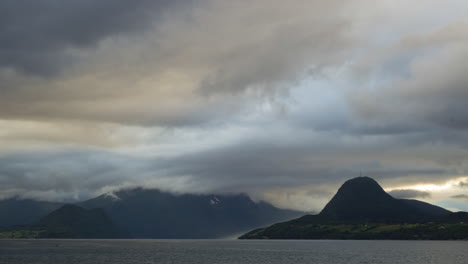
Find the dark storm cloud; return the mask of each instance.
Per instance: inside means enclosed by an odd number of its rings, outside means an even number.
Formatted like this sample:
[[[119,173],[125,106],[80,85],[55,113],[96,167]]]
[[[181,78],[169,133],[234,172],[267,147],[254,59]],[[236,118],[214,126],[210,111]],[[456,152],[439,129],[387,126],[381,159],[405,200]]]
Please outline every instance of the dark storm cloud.
[[[430,198],[431,196],[430,192],[414,190],[410,189],[400,189],[396,190],[393,190],[387,193],[396,198],[404,199],[419,198]]]
[[[261,104],[266,101],[281,100],[288,96],[288,91],[305,75],[313,75],[325,67],[344,64],[342,54],[354,49],[355,36],[351,33],[352,19],[344,10],[348,6],[365,0],[354,0],[345,4],[338,0],[324,1],[296,0],[293,5],[280,0],[228,1],[201,0],[197,1],[144,0],[140,1],[121,0],[111,1],[45,0],[32,2],[28,5],[23,1],[7,1],[0,3],[0,9],[4,14],[0,28],[0,118],[4,119],[108,122],[128,125],[161,126],[188,126],[208,123],[213,120],[224,122],[247,107]]]
[[[41,75],[54,73],[74,59],[72,53],[68,53],[66,49],[81,48],[86,48],[94,46],[101,40],[109,36],[143,30],[165,10],[171,6],[188,3],[190,1],[168,0],[140,0],[136,1],[122,0],[106,0],[102,1],[86,0],[45,0],[29,1],[5,0],[0,2],[0,66],[14,69],[21,72]]]

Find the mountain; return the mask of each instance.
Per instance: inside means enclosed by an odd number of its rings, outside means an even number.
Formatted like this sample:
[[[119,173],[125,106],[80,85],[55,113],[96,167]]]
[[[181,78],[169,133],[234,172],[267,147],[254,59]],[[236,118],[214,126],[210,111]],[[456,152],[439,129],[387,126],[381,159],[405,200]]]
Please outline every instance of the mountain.
[[[247,195],[205,195],[183,194],[179,195],[161,191],[136,188],[138,189],[123,190],[110,194],[106,194],[84,202],[79,205],[85,208],[103,208],[115,223],[121,228],[129,231],[134,238],[221,238],[236,235],[251,229],[281,221],[292,219],[303,214],[302,212],[279,209],[265,202],[254,203]]]
[[[36,224],[33,226],[37,229],[44,230],[39,237],[46,238],[127,238],[129,237],[128,233],[116,227],[112,220],[111,220],[103,209],[87,209],[74,205],[68,204],[52,212],[43,218]]]
[[[44,216],[62,206],[62,204],[58,203],[41,201],[37,201],[29,199],[9,198],[11,199],[0,200],[0,227],[5,227],[19,225],[29,225],[34,223],[40,220]]]
[[[424,202],[416,200],[410,199],[401,199],[399,200],[407,204],[416,209],[425,215],[436,219],[440,218],[444,218],[452,214],[452,212],[448,210],[441,207],[437,206]]]
[[[348,221],[365,222],[390,222],[413,221],[428,219],[432,219],[450,214],[451,212],[442,208],[426,203],[414,200],[404,200],[396,199],[386,193],[376,181],[368,177],[359,177],[347,181],[341,186],[336,194],[320,213],[320,217],[329,221]]]
[[[376,181],[368,177],[360,177],[349,180],[343,184],[335,195],[318,215],[307,215],[297,219],[254,230],[240,237],[242,239],[468,239],[468,213],[461,212],[453,213],[440,207],[416,200],[396,199],[386,193]]]
[[[66,204],[45,216],[37,222],[31,225],[15,226],[4,228],[0,228],[0,238],[73,238],[86,239],[97,238],[101,239],[120,238],[130,238],[130,234],[116,226],[103,209],[87,209],[71,204]]]
[[[449,216],[445,218],[446,221],[454,223],[459,223],[461,222],[466,223],[464,222],[468,223],[468,212],[456,212],[449,215]]]

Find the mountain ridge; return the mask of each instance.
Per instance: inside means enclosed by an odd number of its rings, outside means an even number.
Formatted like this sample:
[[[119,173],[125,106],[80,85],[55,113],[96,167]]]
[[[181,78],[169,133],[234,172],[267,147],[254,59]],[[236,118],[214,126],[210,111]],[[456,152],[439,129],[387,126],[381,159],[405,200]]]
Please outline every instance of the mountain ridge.
[[[135,189],[127,189],[116,192],[111,195],[105,194],[78,204],[86,208],[103,208],[118,226],[129,231],[133,237],[140,238],[219,238],[231,236],[262,225],[291,219],[305,213],[297,211],[280,209],[266,202],[254,202],[245,194],[220,195],[208,194],[174,194],[155,189],[133,188]]]
[[[14,208],[13,215],[0,215],[0,223],[4,222],[9,224],[0,228],[0,237],[9,238],[13,237],[22,238],[52,237],[71,238],[81,237],[96,238],[113,238],[110,234],[93,229],[92,221],[83,225],[75,225],[75,219],[67,218],[67,214],[60,213],[67,207],[76,218],[86,222],[86,218],[94,219],[95,223],[102,226],[102,222],[109,222],[109,226],[115,225],[114,230],[120,230],[128,232],[128,236],[119,235],[119,237],[150,238],[223,238],[241,234],[251,229],[281,221],[289,220],[304,214],[303,212],[278,208],[264,201],[255,202],[246,194],[217,195],[213,194],[176,194],[155,189],[131,188],[101,195],[94,198],[71,205],[67,204],[51,203],[53,207],[46,211],[41,209],[48,202],[28,201],[31,212],[35,212],[27,221],[15,222],[14,219],[21,219],[23,214],[30,215],[14,205],[24,203],[14,199],[3,201],[4,208]],[[53,216],[58,214],[59,221],[55,221]],[[47,226],[43,219],[49,219]]]

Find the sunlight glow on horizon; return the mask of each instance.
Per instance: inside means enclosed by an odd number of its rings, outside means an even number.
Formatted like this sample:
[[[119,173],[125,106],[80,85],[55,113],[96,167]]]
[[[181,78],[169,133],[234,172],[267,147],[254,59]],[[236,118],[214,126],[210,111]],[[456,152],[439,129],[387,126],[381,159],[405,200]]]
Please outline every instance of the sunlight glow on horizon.
[[[401,186],[394,188],[389,188],[385,190],[389,191],[407,189],[421,191],[440,191],[449,190],[453,188],[459,187],[461,182],[466,182],[468,179],[468,177],[464,176],[465,177],[460,177],[444,182],[446,183],[440,184],[421,184],[411,185]]]

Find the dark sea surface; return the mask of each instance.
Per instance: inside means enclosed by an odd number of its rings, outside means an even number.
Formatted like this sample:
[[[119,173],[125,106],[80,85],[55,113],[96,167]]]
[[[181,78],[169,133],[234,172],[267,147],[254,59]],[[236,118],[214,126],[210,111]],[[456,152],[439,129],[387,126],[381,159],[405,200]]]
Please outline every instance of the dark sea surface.
[[[252,263],[267,264],[284,263],[351,264],[355,263],[424,264],[440,263],[447,264],[455,263],[468,264],[468,241],[317,241],[301,241],[217,240],[0,240],[0,264],[18,264],[49,263],[72,264],[100,263],[119,264],[136,263],[140,264],[161,263],[201,263],[205,264],[216,263],[222,264],[239,263]]]

